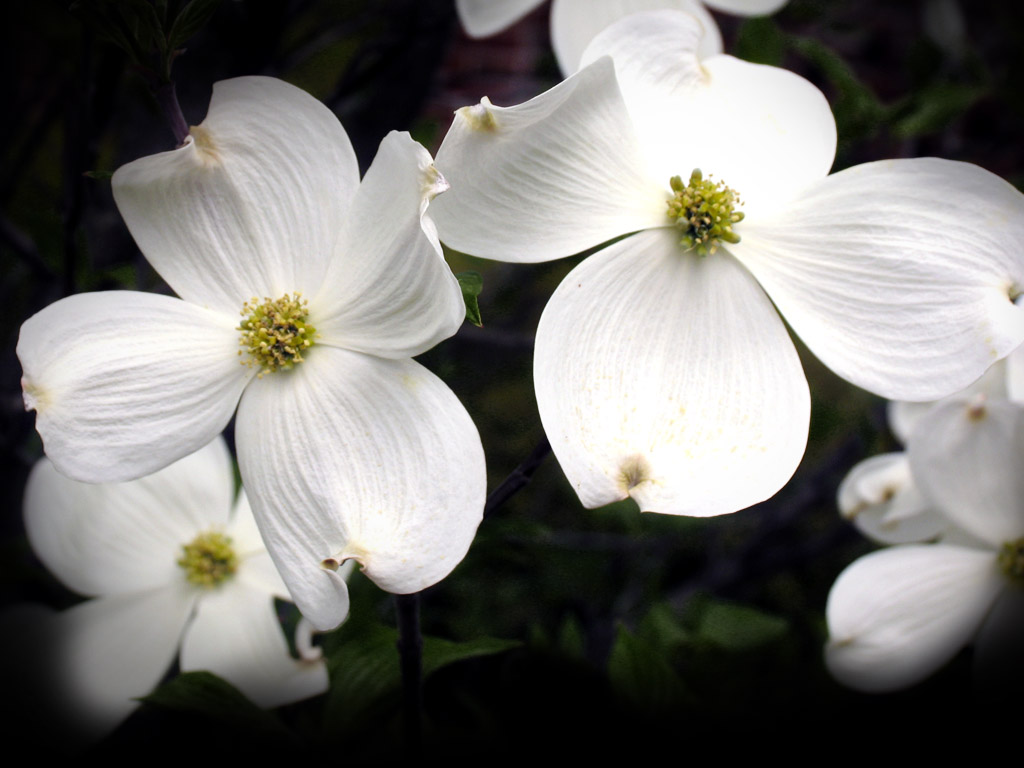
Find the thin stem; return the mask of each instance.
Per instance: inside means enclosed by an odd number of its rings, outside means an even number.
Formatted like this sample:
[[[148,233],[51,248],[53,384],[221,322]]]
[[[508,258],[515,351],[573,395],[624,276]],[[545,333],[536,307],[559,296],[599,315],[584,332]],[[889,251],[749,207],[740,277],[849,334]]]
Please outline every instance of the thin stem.
[[[177,144],[181,145],[189,134],[189,128],[182,111],[176,93],[176,86],[172,80],[157,86],[152,90],[169,124]]]
[[[526,459],[512,471],[509,475],[488,497],[485,504],[484,513],[485,517],[496,510],[530,481],[533,474],[551,451],[550,443],[545,435]]]
[[[395,595],[398,631],[397,649],[399,653],[403,692],[403,706],[405,750],[409,757],[417,757],[421,754],[422,736],[422,653],[423,643],[420,628],[420,593],[407,595]]]

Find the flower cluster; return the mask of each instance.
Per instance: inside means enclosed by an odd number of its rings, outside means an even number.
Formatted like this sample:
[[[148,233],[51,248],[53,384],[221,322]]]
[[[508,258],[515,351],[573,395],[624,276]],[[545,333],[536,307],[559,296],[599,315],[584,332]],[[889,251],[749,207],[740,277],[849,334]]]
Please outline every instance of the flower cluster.
[[[897,479],[884,494],[863,493],[856,520],[866,511],[877,519],[866,527],[876,538],[894,545],[860,558],[840,574],[829,595],[826,611],[830,637],[824,654],[829,670],[845,685],[868,692],[896,690],[918,683],[940,668],[976,637],[977,659],[983,676],[1005,673],[1008,666],[999,649],[1024,628],[1024,606],[1020,589],[1024,584],[1024,486],[1019,468],[1024,458],[1024,405],[974,389],[933,405],[916,419],[908,440],[906,456],[907,477]],[[880,486],[877,465],[864,462],[853,470],[840,489],[840,507],[850,514],[851,486]],[[897,501],[914,494],[914,515],[905,513],[910,504]]]

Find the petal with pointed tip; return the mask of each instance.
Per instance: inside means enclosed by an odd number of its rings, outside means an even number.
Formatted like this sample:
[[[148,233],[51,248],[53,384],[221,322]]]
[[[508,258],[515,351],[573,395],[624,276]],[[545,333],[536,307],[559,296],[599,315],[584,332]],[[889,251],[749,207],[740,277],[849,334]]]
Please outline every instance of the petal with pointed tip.
[[[530,101],[511,108],[496,107],[487,102],[460,110],[437,155],[436,164],[452,188],[435,200],[430,210],[442,241],[451,248],[483,257],[512,262],[539,262],[567,256],[629,232],[667,224],[668,177],[660,181],[646,177],[633,128],[618,89],[612,62],[604,58]]]
[[[311,295],[319,285],[359,181],[355,156],[346,133],[332,111],[306,92],[281,80],[265,77],[243,77],[215,83],[207,117],[178,149],[138,159],[120,168],[111,179],[115,201],[142,253],[179,296],[195,303],[236,314],[251,297],[275,299],[295,290]]]
[[[122,291],[74,295],[56,302],[28,319],[22,326],[17,351],[24,373],[22,381],[27,409],[36,410],[36,427],[42,437],[47,454],[61,472],[83,482],[121,482],[154,472],[210,443],[225,428],[252,373],[238,362],[239,338],[234,318],[166,296]]]
[[[826,615],[830,636],[825,652],[826,663],[833,676],[849,687],[868,692],[893,691],[916,684],[945,664],[973,637],[1002,587],[994,553],[941,544],[929,545],[907,545],[880,550],[859,559],[841,573],[828,596]]]
[[[964,397],[938,404],[919,421],[909,441],[907,451],[916,484],[924,495],[953,523],[995,547],[1024,537],[1024,474],[1020,471],[1024,454],[1024,407],[1004,400],[984,400]]]
[[[54,693],[73,715],[85,738],[99,739],[114,728],[138,706],[137,698],[147,695],[166,672],[174,658],[182,632],[194,606],[196,594],[182,579],[179,584],[150,591],[106,596],[84,602],[60,614],[57,626],[60,637],[54,646],[54,661],[62,690]]]
[[[336,564],[355,559],[381,588],[396,593],[414,593],[444,578],[464,558],[481,518],[485,496],[485,462],[477,430],[460,402],[442,381],[414,361],[381,359],[330,347],[313,349],[307,362],[284,375],[269,375],[248,389],[240,406],[236,429],[239,463],[256,518],[268,548],[301,612],[320,630],[331,629],[343,620],[348,608],[347,591],[342,574],[321,565],[330,558]]]
[[[742,241],[730,250],[751,270],[803,342],[832,370],[853,383],[891,400],[936,400],[971,384],[994,362],[1024,341],[1024,310],[1010,300],[1024,284],[1024,196],[1001,179],[974,165],[931,158],[873,162],[847,169],[814,185],[772,220],[743,221]],[[953,226],[952,221],[972,220],[971,227]]]
[[[723,250],[705,258],[680,250],[677,232],[663,229],[637,233],[584,260],[563,281],[544,310],[537,333],[534,376],[541,418],[556,457],[586,507],[595,507],[632,495],[643,511],[706,516],[732,512],[770,497],[789,479],[804,453],[809,417],[809,394],[800,363],[782,322],[755,280]]]
[[[594,39],[583,55],[584,65],[607,54],[613,58],[621,92],[638,136],[648,172],[667,187],[670,178],[677,175],[687,179],[695,168],[739,193],[746,216],[771,216],[804,188],[826,176],[833,163],[836,145],[836,126],[831,110],[822,92],[806,79],[781,68],[754,64],[723,55],[698,60],[697,52],[702,28],[696,17],[675,11],[657,11],[632,15],[607,28]]]
[[[207,670],[228,681],[259,706],[269,708],[291,703],[324,692],[328,685],[326,666],[322,660],[308,661],[293,658],[276,614],[273,596],[235,580],[202,594],[196,609],[195,617],[185,632],[182,642],[180,658],[182,671]]]
[[[930,506],[914,485],[906,455],[902,453],[890,453],[870,457],[854,466],[840,484],[837,495],[837,502],[841,514],[854,522],[860,531],[876,541],[887,544],[896,544],[927,541],[936,537],[948,526],[948,521]]]
[[[465,307],[458,282],[444,261],[434,226],[427,213],[428,203],[448,185],[438,173],[428,152],[407,133],[392,132],[384,139],[355,196],[345,235],[341,239],[322,288],[310,305],[310,320],[316,327],[322,343],[385,357],[410,357],[426,351],[458,330],[465,316]]]

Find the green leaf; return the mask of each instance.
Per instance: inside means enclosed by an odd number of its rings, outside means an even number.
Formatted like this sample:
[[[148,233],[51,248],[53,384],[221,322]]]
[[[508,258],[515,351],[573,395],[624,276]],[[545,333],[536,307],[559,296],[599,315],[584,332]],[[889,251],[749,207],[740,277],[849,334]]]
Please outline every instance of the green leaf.
[[[988,88],[978,84],[937,83],[914,94],[908,113],[898,118],[892,127],[892,133],[899,138],[908,138],[937,133],[945,129],[951,121],[961,116],[979,100],[988,94]]]
[[[650,712],[669,711],[691,698],[684,685],[660,649],[640,638],[633,635],[624,627],[620,626],[609,659],[609,677],[615,690],[634,707]]]
[[[751,62],[776,66],[782,66],[786,47],[785,37],[775,22],[771,17],[746,18],[741,24],[738,32],[735,47],[735,55],[740,58]]]
[[[423,656],[423,671],[424,679],[438,670],[453,663],[463,660],[497,654],[518,647],[522,645],[520,641],[486,637],[465,641],[457,642],[444,639],[427,637],[424,641]]]
[[[870,135],[887,119],[887,110],[871,89],[857,77],[852,67],[837,53],[817,40],[809,38],[791,38],[791,45],[794,51],[819,68],[839,94],[832,106],[840,138],[845,140]]]
[[[295,738],[276,716],[260,708],[230,684],[214,674],[203,671],[182,673],[139,700],[146,703],[177,711],[194,713],[239,730],[263,734],[275,740]]]
[[[455,275],[460,285],[466,307],[466,320],[478,327],[482,327],[482,320],[477,298],[483,290],[482,276],[477,271],[464,271]]]
[[[106,181],[111,179],[113,175],[112,171],[99,170],[97,171],[85,171],[82,175],[88,178],[101,181]]]
[[[191,0],[181,11],[174,20],[167,38],[169,51],[173,51],[181,47],[185,42],[206,25],[220,4],[220,0]]]
[[[788,623],[781,618],[769,615],[750,607],[720,602],[709,602],[699,621],[697,631],[701,639],[709,641],[727,650],[740,651],[753,649],[778,640],[788,632]]]
[[[397,647],[397,630],[381,624],[367,624],[360,626],[345,624],[339,632],[328,657],[331,686],[324,719],[330,729],[356,728],[361,722],[388,717],[396,712],[400,702],[401,682],[400,662]],[[423,643],[423,681],[436,671],[458,661],[499,653],[520,645],[518,641],[509,641],[486,637],[459,642],[425,636]]]

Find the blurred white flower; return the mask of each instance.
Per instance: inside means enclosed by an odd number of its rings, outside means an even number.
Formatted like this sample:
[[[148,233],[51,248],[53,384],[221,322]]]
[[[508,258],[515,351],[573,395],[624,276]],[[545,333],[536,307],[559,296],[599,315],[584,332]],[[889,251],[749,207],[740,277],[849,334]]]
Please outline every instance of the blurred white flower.
[[[789,479],[805,451],[810,404],[805,376],[781,314],[809,348],[838,375],[890,399],[934,400],[964,387],[1024,340],[1024,312],[1012,302],[1024,287],[1024,196],[1003,180],[975,166],[930,158],[869,163],[830,175],[836,144],[835,120],[821,91],[795,74],[722,55],[698,60],[699,22],[686,14],[666,11],[633,15],[604,30],[587,49],[584,69],[549,91],[518,107],[498,108],[486,101],[459,111],[435,161],[453,187],[432,209],[442,240],[462,252],[512,262],[545,261],[605,245],[574,268],[554,293],[541,316],[536,339],[534,378],[540,415],[555,455],[586,508],[633,497],[644,511],[705,516],[731,512],[770,497]],[[978,227],[951,226],[967,217]]]
[[[950,400],[939,404],[922,417],[911,436],[907,452],[916,485],[931,506],[947,519],[947,524],[962,532],[963,543],[954,543],[954,535],[934,544],[908,544],[886,548],[858,559],[840,574],[830,593],[825,611],[830,634],[825,653],[827,666],[839,681],[858,690],[873,692],[891,691],[916,684],[940,668],[980,633],[978,655],[1001,662],[989,649],[1005,644],[1006,638],[1019,638],[1024,615],[1019,589],[1024,585],[1024,474],[1020,470],[1024,457],[1024,407],[1005,400],[988,401],[975,397]],[[1017,646],[1016,674],[1021,670]],[[990,668],[988,675],[998,675],[1000,670]]]
[[[661,0],[553,0],[550,16],[551,38],[553,48],[563,74],[570,75],[578,70],[583,52],[592,39],[610,24],[632,13],[666,9],[688,12],[698,18],[704,30],[699,52],[702,58],[723,52],[721,36],[713,18],[705,6],[728,13],[746,16],[768,15],[780,9],[789,0]],[[456,0],[456,8],[463,27],[469,36],[479,38],[491,36],[506,29],[541,4],[544,0]]]
[[[908,459],[904,452],[896,452],[871,457],[855,465],[840,484],[837,495],[837,503],[840,513],[855,524],[862,533],[880,543],[889,544],[919,542],[952,535],[962,539],[964,535],[930,505],[914,485]],[[973,398],[1023,401],[1020,382],[1021,368],[1024,363],[1024,348],[1019,348],[1003,359],[998,361],[976,381],[963,390],[938,402]],[[888,417],[891,430],[901,442],[906,443],[919,420],[935,406],[936,402],[889,401]]]
[[[381,588],[398,593],[416,592],[442,579],[463,559],[482,517],[486,473],[479,435],[462,405],[444,382],[411,359],[457,331],[466,315],[460,288],[444,260],[426,206],[446,185],[425,150],[406,133],[389,133],[361,183],[352,146],[333,112],[300,89],[273,78],[247,77],[217,83],[207,117],[177,149],[137,160],[117,170],[112,181],[115,201],[142,252],[180,298],[123,291],[70,296],[46,308],[23,324],[18,345],[26,407],[37,411],[36,425],[50,459],[65,475],[87,482],[123,481],[148,474],[200,448],[223,430],[237,407],[236,438],[241,473],[263,538],[301,612],[320,630],[337,626],[348,613],[348,591],[337,565],[354,559]]]
[[[231,459],[221,438],[149,477],[124,483],[90,485],[65,478],[45,457],[35,465],[25,491],[24,517],[30,544],[42,562],[71,590],[94,598],[41,622],[49,641],[37,638],[39,648],[49,648],[51,657],[39,660],[51,669],[51,706],[62,706],[87,738],[99,738],[122,721],[165,675],[180,647],[180,670],[208,670],[227,680],[256,703],[269,708],[325,692],[328,682],[325,664],[312,653],[308,659],[292,659],[276,613],[274,598],[291,599],[259,536],[243,490],[235,497]]]

